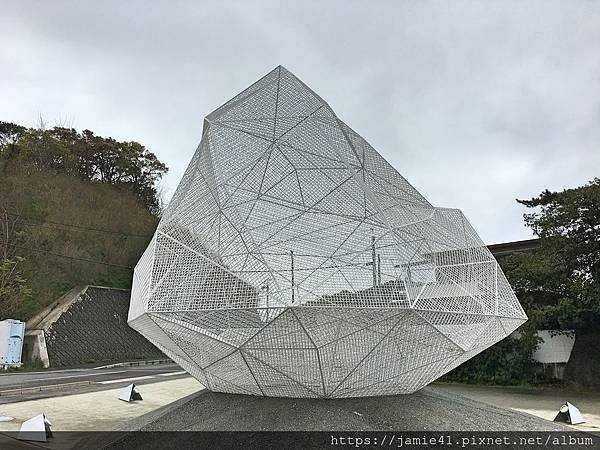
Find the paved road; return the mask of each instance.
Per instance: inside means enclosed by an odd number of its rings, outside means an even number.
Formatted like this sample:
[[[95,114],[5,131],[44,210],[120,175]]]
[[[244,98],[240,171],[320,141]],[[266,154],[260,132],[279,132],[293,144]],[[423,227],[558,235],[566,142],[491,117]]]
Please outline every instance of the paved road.
[[[87,392],[117,387],[131,383],[142,384],[163,381],[167,379],[188,376],[177,364],[159,364],[157,365],[129,366],[98,369],[91,368],[58,370],[34,372],[19,372],[0,374],[0,403],[9,403],[17,401],[83,392]]]
[[[159,365],[150,365],[96,369],[91,368],[79,369],[56,370],[35,372],[16,372],[4,374],[0,374],[0,391],[32,387],[44,386],[84,381],[103,382],[120,379],[130,378],[149,377],[156,376],[157,374],[183,372],[181,368],[175,364],[161,364]]]

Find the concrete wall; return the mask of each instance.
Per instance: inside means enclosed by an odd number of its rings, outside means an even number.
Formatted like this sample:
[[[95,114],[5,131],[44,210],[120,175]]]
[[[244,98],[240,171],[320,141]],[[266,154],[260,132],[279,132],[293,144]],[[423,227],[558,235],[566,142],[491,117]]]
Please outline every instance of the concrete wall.
[[[575,341],[575,334],[573,330],[538,330],[537,335],[544,340],[531,357],[540,364],[538,372],[543,374],[547,378],[560,380],[564,380],[566,365],[570,358]]]
[[[544,364],[564,363],[568,363],[575,341],[575,334],[573,330],[538,330],[537,335],[544,340],[539,346],[532,356],[534,360]]]
[[[120,362],[138,359],[160,359],[165,358],[161,352],[142,336],[126,324],[130,298],[130,291],[92,286],[85,286],[73,290],[64,296],[29,322],[25,340],[24,361],[40,359],[46,367],[63,367],[78,366],[83,364]]]
[[[564,379],[566,366],[571,356],[576,337],[574,330],[538,330],[537,334],[543,341],[539,345],[532,355],[532,359],[538,363],[537,373],[543,374],[545,378],[552,378],[560,380]],[[512,338],[518,339],[521,331],[517,330],[511,334]]]

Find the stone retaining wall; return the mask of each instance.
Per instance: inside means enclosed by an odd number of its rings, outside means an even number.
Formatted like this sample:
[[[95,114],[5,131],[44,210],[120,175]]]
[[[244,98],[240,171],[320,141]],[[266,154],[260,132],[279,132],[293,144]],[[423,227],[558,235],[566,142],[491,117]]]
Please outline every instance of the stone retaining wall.
[[[129,361],[140,359],[160,359],[165,357],[162,353],[141,335],[127,325],[127,319],[131,291],[127,290],[90,286],[86,286],[80,291],[76,291],[63,301],[59,301],[54,309],[47,311],[44,317],[35,321],[35,327],[26,331],[24,359],[38,357],[43,361],[45,366],[56,367],[69,367],[95,363],[105,363]],[[42,330],[46,355],[40,355],[45,351],[39,343]]]

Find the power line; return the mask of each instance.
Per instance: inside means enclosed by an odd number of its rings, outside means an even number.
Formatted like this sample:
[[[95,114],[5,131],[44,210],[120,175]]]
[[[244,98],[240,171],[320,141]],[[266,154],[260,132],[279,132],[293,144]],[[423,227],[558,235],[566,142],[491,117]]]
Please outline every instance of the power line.
[[[152,237],[150,236],[124,233],[107,230],[98,229],[85,227],[81,226],[62,224],[48,221],[45,223],[21,222],[21,225],[28,226],[35,226],[43,228],[48,228],[57,230],[68,231],[72,231],[85,232],[89,231],[97,233],[103,233],[122,236],[129,237],[149,239]],[[75,230],[65,230],[53,225],[75,228]]]
[[[68,224],[64,223],[45,220],[43,223],[39,222],[31,221],[31,218],[21,216],[17,214],[11,213],[6,213],[11,216],[20,218],[30,221],[25,221],[21,222],[22,225],[29,226],[35,226],[58,229],[56,227],[52,227],[47,225],[48,224],[61,226],[75,229],[78,231],[90,231],[94,232],[138,238],[150,239],[152,235],[145,235],[126,233],[110,230],[98,228],[79,226],[81,225]]]
[[[10,246],[24,250],[42,253],[48,254],[54,256],[59,257],[85,262],[119,268],[124,269],[133,270],[134,267],[99,261],[83,258],[66,255],[61,254],[48,251],[47,250],[37,249],[21,246],[15,244],[7,243],[6,245]]]

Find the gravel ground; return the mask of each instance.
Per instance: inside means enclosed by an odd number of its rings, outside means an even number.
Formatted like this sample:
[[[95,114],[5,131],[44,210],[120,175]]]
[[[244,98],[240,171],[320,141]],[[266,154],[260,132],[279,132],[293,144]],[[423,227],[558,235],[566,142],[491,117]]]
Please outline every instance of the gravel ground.
[[[323,431],[336,430],[359,431],[385,430],[396,431],[400,430],[497,431],[562,431],[570,428],[534,416],[489,405],[431,386],[411,395],[341,399],[295,399],[260,397],[217,393],[202,391],[128,423],[123,429],[149,431]]]
[[[390,436],[409,435],[403,432],[442,431],[453,432],[468,431],[464,436],[476,431],[492,432],[527,431],[573,433],[571,428],[524,413],[493,406],[446,391],[435,386],[430,386],[411,395],[346,399],[297,399],[258,397],[201,391],[125,424],[120,429],[121,436],[112,436],[110,442],[105,442],[102,448],[121,449],[142,448],[146,450],[173,448],[180,450],[191,448],[227,449],[232,448],[257,448],[264,449],[335,448],[329,441],[335,436],[349,434],[371,438],[371,445],[363,448],[379,447],[388,444]],[[540,448],[512,444],[507,446],[487,445],[487,449],[504,448],[519,449]],[[260,433],[269,431],[294,432],[286,435]],[[207,431],[213,433],[195,434],[184,431]],[[142,432],[128,434],[131,429]],[[308,430],[322,433],[306,434]],[[239,430],[246,433],[229,433]],[[394,443],[395,448],[402,447]],[[358,448],[351,445],[347,448]]]

